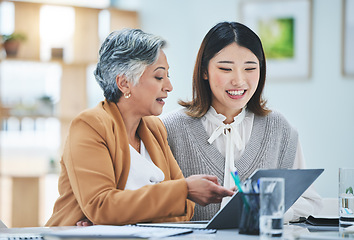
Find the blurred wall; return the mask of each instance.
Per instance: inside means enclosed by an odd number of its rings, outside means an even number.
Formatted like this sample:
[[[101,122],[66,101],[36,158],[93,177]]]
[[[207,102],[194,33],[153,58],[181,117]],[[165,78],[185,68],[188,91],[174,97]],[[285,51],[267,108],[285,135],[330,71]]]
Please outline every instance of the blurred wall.
[[[337,0],[312,0],[312,22],[311,55],[312,76],[307,80],[275,82],[268,79],[265,90],[265,96],[270,107],[283,113],[289,121],[298,131],[308,168],[325,168],[324,172],[315,183],[315,187],[323,197],[337,197],[338,187],[338,167],[354,167],[354,78],[345,77],[341,74],[342,54],[342,9],[343,1]],[[170,93],[163,113],[171,111],[179,107],[177,103],[177,99],[191,99],[191,78],[196,55],[201,41],[209,29],[220,21],[240,21],[239,10],[239,0],[224,0],[220,1],[210,0],[141,0],[139,10],[141,25],[143,30],[159,35],[166,39],[168,43],[166,52],[170,66],[170,75],[174,90]]]

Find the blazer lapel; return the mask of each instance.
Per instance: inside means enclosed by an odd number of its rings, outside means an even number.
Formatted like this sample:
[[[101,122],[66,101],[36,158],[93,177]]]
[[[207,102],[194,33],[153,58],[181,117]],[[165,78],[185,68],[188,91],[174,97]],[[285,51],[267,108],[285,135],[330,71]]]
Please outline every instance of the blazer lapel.
[[[117,127],[116,131],[117,139],[116,143],[117,155],[115,161],[121,161],[121,164],[117,164],[116,166],[122,166],[122,169],[116,169],[116,171],[121,170],[120,179],[116,179],[116,184],[118,189],[124,189],[128,178],[130,167],[130,153],[129,142],[127,134],[125,125],[120,112],[116,104],[105,100],[102,104],[102,106],[107,113],[112,116],[115,122]]]

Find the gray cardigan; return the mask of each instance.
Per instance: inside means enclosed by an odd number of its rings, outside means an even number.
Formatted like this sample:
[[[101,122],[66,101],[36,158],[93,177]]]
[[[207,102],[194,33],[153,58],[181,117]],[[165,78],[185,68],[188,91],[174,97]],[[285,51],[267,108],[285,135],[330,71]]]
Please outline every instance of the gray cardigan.
[[[298,141],[298,135],[296,130],[292,128],[285,118],[280,114],[276,112],[272,112],[264,117],[255,115],[253,125],[251,136],[239,161],[235,162],[235,166],[237,169],[241,179],[244,180],[252,174],[257,168],[292,168],[294,162]],[[217,176],[219,183],[223,183],[225,159],[215,147],[214,145],[208,143],[208,136],[203,126],[200,118],[193,118],[185,114],[184,109],[164,115],[161,118],[166,127],[168,134],[168,142],[173,154],[179,165],[185,177],[197,174],[209,174]],[[206,208],[196,204],[194,216],[192,220],[210,220],[220,208],[220,204],[209,204]]]

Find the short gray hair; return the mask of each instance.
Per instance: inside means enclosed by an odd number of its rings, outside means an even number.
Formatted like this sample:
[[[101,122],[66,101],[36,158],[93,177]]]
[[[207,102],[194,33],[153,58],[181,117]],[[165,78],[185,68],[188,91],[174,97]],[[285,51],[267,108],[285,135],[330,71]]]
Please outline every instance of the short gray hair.
[[[116,77],[124,75],[128,81],[137,84],[139,80],[146,68],[146,67],[155,63],[158,57],[160,49],[166,45],[165,41],[159,37],[151,34],[146,33],[139,29],[124,29],[110,33],[101,46],[99,53],[99,60],[94,73],[96,80],[102,89],[104,93],[105,98],[109,101],[117,103],[122,94],[122,93],[118,88],[116,82]]]

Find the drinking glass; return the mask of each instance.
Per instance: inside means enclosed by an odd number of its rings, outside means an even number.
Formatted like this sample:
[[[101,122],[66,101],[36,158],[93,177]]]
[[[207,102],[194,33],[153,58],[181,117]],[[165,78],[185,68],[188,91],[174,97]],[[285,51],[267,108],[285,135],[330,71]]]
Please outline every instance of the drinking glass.
[[[339,171],[339,225],[341,229],[341,230],[345,230],[345,228],[352,226],[354,226],[354,214],[353,216],[354,208],[354,196],[353,192],[354,184],[354,169],[344,168],[340,168]]]
[[[260,239],[264,240],[269,239],[281,239],[283,235],[283,227],[284,205],[284,178],[260,178],[259,182],[260,188],[260,215],[259,219],[260,235]]]

